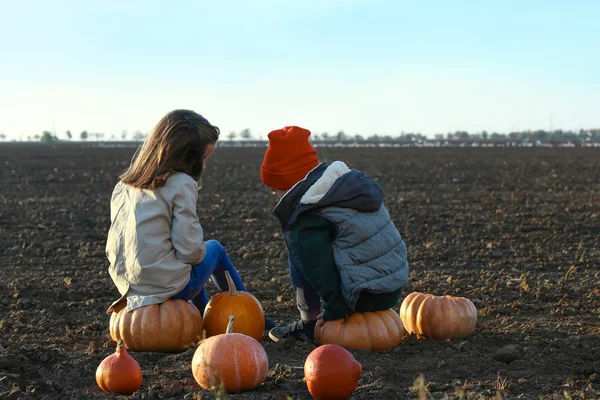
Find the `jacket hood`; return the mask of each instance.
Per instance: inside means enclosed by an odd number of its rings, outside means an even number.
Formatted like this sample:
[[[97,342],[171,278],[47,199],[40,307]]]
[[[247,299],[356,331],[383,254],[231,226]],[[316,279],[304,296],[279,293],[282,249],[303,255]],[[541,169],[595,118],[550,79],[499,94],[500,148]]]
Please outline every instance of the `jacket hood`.
[[[284,196],[276,207],[274,211],[283,224],[293,224],[300,213],[314,208],[335,207],[350,208],[362,212],[374,212],[380,209],[383,202],[383,191],[380,185],[374,180],[361,171],[349,168],[344,162],[336,161],[328,166],[324,163],[320,164]]]
[[[361,212],[374,212],[380,209],[383,199],[383,192],[379,184],[363,172],[353,169],[349,169],[346,164],[340,161],[335,161],[326,169],[318,180],[305,192],[300,201],[300,205],[316,205],[320,207],[325,207],[334,206],[338,207],[351,208]]]

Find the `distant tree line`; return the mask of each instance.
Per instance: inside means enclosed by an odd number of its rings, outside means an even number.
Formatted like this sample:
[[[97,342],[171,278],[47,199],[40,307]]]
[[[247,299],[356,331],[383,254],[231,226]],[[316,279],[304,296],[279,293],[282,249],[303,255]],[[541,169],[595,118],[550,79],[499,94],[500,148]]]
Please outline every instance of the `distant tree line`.
[[[92,133],[85,130],[79,133],[79,139],[86,142],[89,138],[97,141],[101,141],[106,139],[111,141],[118,140],[122,140],[143,141],[147,135],[139,131],[137,131],[130,136],[127,131],[123,130],[120,136],[112,134],[108,136],[103,133]],[[56,135],[49,131],[43,131],[41,135],[38,134],[26,137],[28,141],[39,141],[43,143],[53,143],[61,141],[71,141],[75,135],[70,131],[66,131],[65,134],[66,139],[61,139]],[[4,139],[6,137],[4,134],[0,134],[0,139]]]
[[[573,131],[554,130],[554,131],[537,130],[533,131],[516,131],[505,134],[493,132],[489,133],[485,131],[473,134],[463,131],[458,131],[454,133],[449,133],[445,135],[440,134],[434,136],[436,140],[440,140],[475,141],[525,141],[534,142],[538,141],[542,142],[555,141],[585,141],[587,140],[600,141],[600,129],[592,129],[586,130],[582,129],[577,132]]]
[[[490,133],[485,130],[477,133],[469,133],[466,131],[459,131],[443,134],[435,134],[433,140],[441,141],[475,141],[479,142],[498,141],[528,141],[533,142],[538,141],[542,142],[555,141],[600,141],[600,129],[592,129],[586,130],[582,129],[578,132],[558,130],[550,131],[540,130],[532,131],[519,131],[511,132],[507,134],[494,132]],[[398,136],[373,134],[368,136],[358,134],[350,135],[341,130],[334,134],[330,134],[326,132],[320,133],[313,133],[310,138],[314,141],[332,141],[345,142],[349,141],[362,142],[409,142],[428,141],[432,140],[424,135],[419,133],[409,133],[401,132]],[[245,129],[238,133],[231,131],[227,137],[230,141],[239,138],[245,140],[254,140],[253,136],[249,129]]]
[[[600,129],[582,129],[578,131],[564,131],[559,129],[551,131],[541,130],[529,131],[515,131],[507,134],[502,133],[482,131],[477,133],[470,133],[466,131],[458,131],[444,134],[440,133],[434,135],[433,140],[438,141],[483,142],[502,142],[506,141],[523,142],[538,142],[594,141],[600,142]],[[403,143],[431,141],[432,139],[418,133],[408,133],[402,132],[397,136],[373,134],[368,136],[358,134],[350,135],[341,130],[334,134],[330,134],[326,132],[312,134],[311,141],[330,141],[384,143],[398,142]],[[108,136],[103,133],[92,133],[85,130],[80,132],[78,136],[80,140],[85,141],[89,139],[100,141],[105,139],[111,141],[118,140],[143,141],[147,135],[139,130],[131,134],[124,130],[118,135],[112,134]],[[45,131],[40,135],[27,136],[27,141],[39,141],[45,143],[53,143],[66,140],[71,140],[77,136],[69,131],[65,131],[65,139],[61,138],[49,131]],[[250,129],[246,128],[239,132],[231,131],[226,138],[232,141],[239,140],[247,141],[257,140]],[[0,140],[6,140],[6,134],[0,133]]]

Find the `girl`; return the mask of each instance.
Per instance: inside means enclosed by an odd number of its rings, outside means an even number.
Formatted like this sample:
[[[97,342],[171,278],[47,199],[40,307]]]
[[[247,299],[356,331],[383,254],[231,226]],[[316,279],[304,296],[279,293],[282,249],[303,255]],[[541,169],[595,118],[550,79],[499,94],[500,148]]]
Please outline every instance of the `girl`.
[[[239,275],[221,244],[214,240],[204,241],[203,231],[196,213],[196,203],[206,160],[213,152],[219,136],[219,129],[199,114],[188,110],[176,110],[169,113],[160,120],[137,153],[129,169],[122,174],[112,193],[111,204],[111,225],[108,235],[106,253],[110,263],[109,274],[122,296],[111,307],[126,300],[128,311],[147,305],[162,303],[169,299],[191,300],[202,314],[208,301],[205,285],[210,277],[220,291],[229,290],[224,271],[229,271],[237,290],[247,291]],[[271,320],[266,319],[266,326],[274,326]]]

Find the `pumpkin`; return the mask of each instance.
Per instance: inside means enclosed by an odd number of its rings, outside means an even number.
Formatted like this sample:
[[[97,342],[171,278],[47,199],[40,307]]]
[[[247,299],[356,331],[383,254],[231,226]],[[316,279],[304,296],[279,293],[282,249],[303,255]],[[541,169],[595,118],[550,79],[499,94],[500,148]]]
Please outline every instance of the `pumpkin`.
[[[310,353],[305,362],[304,367],[305,380],[310,394],[317,400],[337,400],[348,399],[355,390],[362,372],[362,366],[353,356],[350,352],[340,346],[332,344],[327,344],[316,348]]]
[[[125,303],[120,303],[108,310],[113,311],[110,320],[110,335],[115,342],[122,340],[128,349],[134,351],[181,352],[195,346],[201,340],[203,323],[199,310],[190,302],[177,299],[170,299],[161,304],[156,304],[141,307],[128,312],[125,307]]]
[[[221,292],[211,297],[204,311],[204,327],[206,331],[206,337],[209,337],[225,333],[227,328],[230,316],[234,314],[236,323],[233,332],[247,335],[261,342],[264,335],[265,325],[264,311],[259,301],[250,293],[236,290],[235,286],[228,271],[225,274],[229,289],[227,292]]]
[[[477,322],[477,309],[469,299],[463,297],[443,296],[413,292],[408,295],[403,301],[400,308],[400,316],[408,333],[415,333],[417,337],[436,340],[462,338],[469,336],[475,329]]]
[[[142,382],[142,371],[140,365],[128,353],[121,339],[117,345],[115,353],[108,356],[101,362],[96,371],[96,382],[101,389],[106,392],[122,394],[132,394],[140,389]]]
[[[318,323],[314,331],[315,341],[318,345],[327,344],[336,344],[346,348],[353,348],[374,351],[383,350],[397,346],[402,340],[405,335],[405,331],[401,320],[396,312],[391,309],[374,312],[354,313],[348,316],[346,320],[342,319],[330,321],[325,321],[321,327]]]
[[[195,379],[202,388],[212,390],[217,390],[221,388],[230,393],[251,390],[261,385],[265,379],[268,371],[268,358],[265,350],[260,343],[250,336],[238,333],[232,333],[235,316],[231,316],[225,333],[210,337],[201,342],[192,359],[192,372]]]

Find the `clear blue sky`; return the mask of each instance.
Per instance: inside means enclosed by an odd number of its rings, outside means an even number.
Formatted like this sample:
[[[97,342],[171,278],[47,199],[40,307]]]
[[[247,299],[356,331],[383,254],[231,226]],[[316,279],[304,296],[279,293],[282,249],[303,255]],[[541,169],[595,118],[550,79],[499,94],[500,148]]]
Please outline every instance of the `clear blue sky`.
[[[0,0],[0,130],[10,138],[24,137],[55,128],[60,138],[66,130],[98,132],[119,135],[123,130],[147,132],[169,109],[190,108],[203,114],[226,133],[249,127],[257,136],[285,125],[301,125],[317,133],[343,130],[349,134],[397,134],[403,131],[430,135],[459,130],[508,132],[514,129],[574,129],[600,127],[600,1],[507,0],[503,1],[440,1],[324,0],[300,2],[269,0],[245,1],[149,1],[82,0],[26,1]]]

